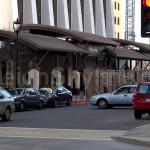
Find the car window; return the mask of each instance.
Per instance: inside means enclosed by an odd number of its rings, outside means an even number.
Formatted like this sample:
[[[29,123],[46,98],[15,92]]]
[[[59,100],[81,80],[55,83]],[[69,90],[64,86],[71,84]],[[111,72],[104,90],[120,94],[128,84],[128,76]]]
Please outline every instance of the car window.
[[[26,94],[32,95],[36,95],[36,91],[32,88],[28,88],[27,90],[26,88]]]
[[[130,93],[134,93],[136,88],[137,87],[130,87],[129,92]]]
[[[116,91],[116,93],[121,94],[125,94],[129,93],[130,89],[130,87],[123,87],[119,89]]]
[[[0,97],[4,97],[3,96],[0,92]]]
[[[140,85],[138,89],[138,93],[141,94],[150,94],[150,85]]]
[[[16,89],[15,92],[16,95],[21,95],[23,91],[23,89]]]
[[[8,98],[12,97],[11,96],[7,91],[3,90],[0,91],[0,92],[4,97]]]
[[[39,93],[42,94],[48,94],[50,93],[46,90],[39,90]]]
[[[16,96],[16,91],[14,90],[8,90],[9,93],[14,96],[15,94]]]

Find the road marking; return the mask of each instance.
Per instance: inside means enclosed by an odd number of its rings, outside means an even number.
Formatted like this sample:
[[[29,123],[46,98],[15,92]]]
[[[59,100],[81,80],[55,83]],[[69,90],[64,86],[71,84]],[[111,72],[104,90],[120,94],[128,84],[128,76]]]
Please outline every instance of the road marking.
[[[0,127],[0,137],[12,137],[31,138],[48,139],[59,139],[82,140],[111,140],[112,135],[113,136],[117,136],[121,135],[126,131],[110,130],[97,130],[73,129],[61,129],[43,128],[26,128],[8,127]]]

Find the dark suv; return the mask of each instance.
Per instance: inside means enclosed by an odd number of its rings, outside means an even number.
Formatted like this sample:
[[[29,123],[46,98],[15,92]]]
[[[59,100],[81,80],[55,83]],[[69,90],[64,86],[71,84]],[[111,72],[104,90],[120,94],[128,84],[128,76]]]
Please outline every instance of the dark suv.
[[[147,83],[142,83],[138,84],[137,88],[136,89],[135,94],[133,96],[133,106],[135,119],[141,119],[142,115],[142,114],[147,113],[150,115],[150,82],[145,82]]]
[[[9,89],[8,92],[13,96],[14,100],[15,108],[21,110],[19,111],[23,111],[27,108],[31,108],[35,107],[41,109],[44,104],[45,106],[45,100],[44,96],[40,95],[38,91],[36,89],[32,88],[17,88],[15,89]]]

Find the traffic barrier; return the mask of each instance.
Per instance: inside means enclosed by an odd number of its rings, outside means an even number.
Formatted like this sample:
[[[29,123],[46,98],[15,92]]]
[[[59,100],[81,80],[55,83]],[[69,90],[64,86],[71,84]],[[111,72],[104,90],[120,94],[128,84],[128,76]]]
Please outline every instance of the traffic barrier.
[[[79,96],[73,95],[73,104],[78,105],[83,104],[81,105],[85,105],[88,104],[88,100],[84,97],[82,98]]]

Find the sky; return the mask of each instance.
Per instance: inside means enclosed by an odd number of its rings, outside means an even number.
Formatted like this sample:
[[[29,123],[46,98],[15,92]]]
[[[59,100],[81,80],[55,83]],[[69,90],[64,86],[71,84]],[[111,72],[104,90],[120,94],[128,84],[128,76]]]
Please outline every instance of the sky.
[[[140,1],[142,0],[135,0],[135,41],[145,43],[149,43],[149,38],[141,38],[141,16],[140,18],[141,14],[141,8],[140,3],[141,5]],[[125,14],[126,2],[126,0],[121,0],[122,2],[122,6],[123,6],[125,7],[122,7],[122,10],[123,14],[124,14]],[[125,23],[125,16],[126,15],[123,15],[124,25]],[[124,26],[123,28],[125,29],[125,25]]]

